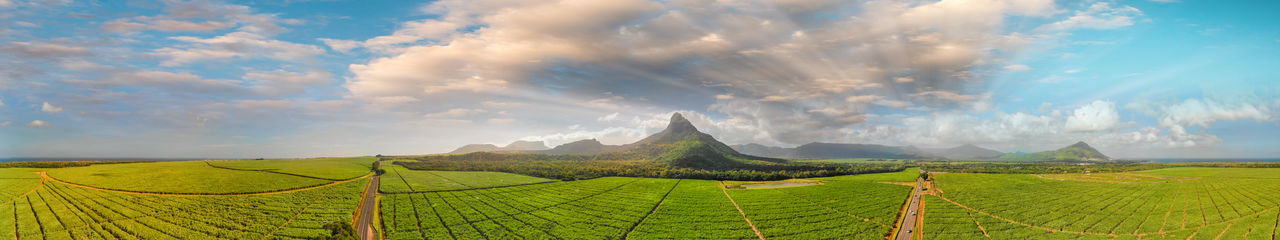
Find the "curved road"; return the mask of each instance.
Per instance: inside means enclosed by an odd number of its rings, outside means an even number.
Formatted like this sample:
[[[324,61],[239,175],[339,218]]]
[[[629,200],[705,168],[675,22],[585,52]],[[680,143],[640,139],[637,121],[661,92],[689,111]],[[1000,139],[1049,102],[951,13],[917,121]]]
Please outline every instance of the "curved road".
[[[921,188],[923,183],[923,179],[918,178],[916,187],[913,190],[906,214],[903,218],[903,221],[898,233],[896,240],[911,240],[914,235],[914,230],[917,218],[916,214],[919,210],[921,194]]]

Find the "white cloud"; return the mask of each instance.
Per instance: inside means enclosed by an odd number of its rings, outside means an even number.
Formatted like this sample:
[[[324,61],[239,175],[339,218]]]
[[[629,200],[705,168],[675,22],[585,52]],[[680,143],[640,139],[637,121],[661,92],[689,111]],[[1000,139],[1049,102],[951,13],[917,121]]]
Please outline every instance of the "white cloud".
[[[229,28],[237,26],[237,23],[226,21],[192,21],[141,16],[130,18],[123,18],[109,21],[102,24],[102,29],[109,32],[130,32],[142,30],[152,30],[166,32],[202,32],[206,33]]]
[[[225,35],[209,38],[202,38],[182,36],[169,38],[192,44],[175,48],[167,47],[155,50],[152,54],[168,59],[161,63],[162,66],[178,66],[197,61],[219,59],[224,59],[236,57],[250,59],[259,57],[294,62],[302,62],[316,55],[324,54],[324,50],[312,45],[300,44],[271,39],[264,36],[248,32],[233,32]]]
[[[44,121],[38,120],[34,120],[32,121],[26,125],[28,127],[37,128],[50,126],[50,124]]]
[[[48,113],[58,113],[63,111],[63,108],[54,106],[47,102],[43,102],[41,109],[41,111]]]
[[[21,58],[62,58],[83,57],[92,55],[91,51],[87,48],[80,46],[75,46],[63,44],[40,42],[11,42],[0,46],[0,51],[7,52]]]
[[[1268,122],[1277,120],[1276,111],[1263,100],[1237,99],[1231,100],[1204,98],[1206,99],[1196,99],[1192,98],[1177,102],[1168,102],[1158,103],[1146,101],[1138,101],[1130,104],[1126,107],[1143,113],[1156,118],[1162,126],[1170,127],[1197,126],[1208,128],[1212,123],[1219,121],[1250,120],[1258,122]]]
[[[0,127],[6,127],[12,124],[12,122],[10,121],[4,121],[6,122],[0,123]]]
[[[1104,2],[1095,2],[1087,10],[1076,11],[1075,15],[1065,20],[1046,25],[1041,27],[1042,30],[1055,31],[1064,31],[1078,29],[1113,29],[1133,25],[1136,18],[1143,16],[1142,12],[1138,9],[1130,6],[1112,6],[1112,3]]]
[[[483,113],[486,113],[487,111],[483,109],[470,109],[456,108],[440,112],[432,113],[424,115],[425,118],[434,119],[442,118],[446,119],[457,118],[472,116]]]
[[[597,118],[597,121],[608,122],[613,121],[618,119],[620,113],[616,112]]]
[[[351,40],[346,40],[323,38],[317,39],[321,41],[327,46],[331,49],[338,52],[346,54],[350,54],[353,49],[360,47],[360,42]]]
[[[1005,70],[1010,71],[1016,72],[1027,71],[1031,69],[1029,66],[1018,64],[1014,64],[1016,65],[1008,65],[1004,67]]]
[[[1079,68],[1075,69],[1071,69],[1064,71],[1064,73],[1069,74],[1073,74],[1085,71],[1085,69]]]
[[[335,80],[329,72],[317,69],[313,69],[305,72],[292,72],[283,70],[265,71],[251,71],[245,74],[242,78],[250,81],[255,85],[254,88],[258,92],[270,95],[305,93],[307,88],[321,85],[333,82]]]
[[[1113,102],[1097,100],[1089,104],[1076,109],[1072,115],[1068,117],[1065,127],[1066,130],[1083,132],[1100,131],[1109,130],[1115,127],[1120,123],[1119,114]]]

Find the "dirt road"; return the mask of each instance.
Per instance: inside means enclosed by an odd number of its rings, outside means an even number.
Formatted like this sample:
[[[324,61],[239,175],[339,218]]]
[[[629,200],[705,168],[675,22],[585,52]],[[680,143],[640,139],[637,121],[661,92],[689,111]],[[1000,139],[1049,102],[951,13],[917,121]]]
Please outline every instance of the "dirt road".
[[[380,178],[378,175],[374,175],[366,188],[359,212],[359,218],[355,227],[360,239],[365,240],[376,240],[381,238],[374,228],[374,217],[376,213],[376,208],[378,204],[376,200]]]
[[[902,217],[902,223],[896,238],[898,240],[911,240],[915,230],[917,216],[915,216],[919,209],[921,193],[921,188],[923,183],[923,179],[917,179],[916,187],[913,190],[907,210],[906,215]]]

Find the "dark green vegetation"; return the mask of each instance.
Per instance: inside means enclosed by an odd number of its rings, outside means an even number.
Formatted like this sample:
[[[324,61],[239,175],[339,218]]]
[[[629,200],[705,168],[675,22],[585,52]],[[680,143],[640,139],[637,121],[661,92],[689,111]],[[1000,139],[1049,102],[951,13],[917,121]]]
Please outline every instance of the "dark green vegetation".
[[[1033,161],[1054,161],[1077,162],[1107,162],[1113,159],[1101,153],[1084,142],[1078,142],[1074,144],[1057,150],[1026,154],[1020,153],[1010,153],[1000,157],[998,160],[1005,161],[1018,161],[1022,162]]]
[[[696,180],[608,177],[579,181],[549,183],[487,189],[427,193],[387,194],[382,199],[383,228],[389,239],[617,239],[625,237],[629,239],[759,239],[746,220],[754,222],[762,235],[770,239],[814,239],[819,237],[845,239],[883,239],[911,187],[872,182],[883,180],[910,181],[916,173],[888,173],[826,178],[827,184],[805,187],[739,190],[723,190],[716,181]]]
[[[1280,206],[1280,169],[1260,168],[1166,168],[1094,177],[1085,175],[1048,178],[1035,175],[1005,174],[971,174],[949,173],[935,175],[935,187],[943,192],[938,197],[927,197],[923,233],[929,239],[1027,239],[1274,239]]]

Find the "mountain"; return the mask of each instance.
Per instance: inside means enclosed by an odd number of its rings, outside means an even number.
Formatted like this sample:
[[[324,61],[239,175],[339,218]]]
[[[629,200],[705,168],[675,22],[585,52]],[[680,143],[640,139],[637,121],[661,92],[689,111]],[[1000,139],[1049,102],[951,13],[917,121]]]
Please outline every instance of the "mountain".
[[[534,153],[555,154],[594,154],[597,159],[644,159],[668,164],[679,167],[710,169],[729,169],[758,161],[775,162],[784,162],[785,160],[752,156],[740,153],[706,133],[701,132],[679,113],[675,113],[664,130],[647,137],[634,143],[623,145],[605,145],[594,139],[582,140],[557,146],[549,150],[538,151]]]
[[[745,154],[778,158],[826,159],[845,158],[885,158],[904,159],[929,157],[926,153],[912,146],[898,147],[873,144],[851,144],[814,142],[793,148],[772,147],[757,144],[733,145],[734,149]]]
[[[536,153],[557,154],[597,154],[617,151],[621,149],[621,146],[611,145],[605,145],[595,139],[586,139],[560,145],[548,150],[538,151]]]
[[[463,153],[480,152],[503,152],[526,151],[534,151],[547,150],[548,148],[543,141],[515,141],[503,147],[499,147],[492,144],[471,144],[465,145],[449,153],[459,154]]]
[[[1001,157],[1005,153],[998,151],[984,148],[970,144],[966,144],[955,147],[942,149],[927,149],[922,151],[932,155],[954,160],[979,159],[993,159]]]
[[[1081,141],[1063,148],[1051,151],[1047,151],[1027,154],[1012,153],[1003,155],[998,159],[1008,161],[1062,161],[1085,162],[1106,162],[1114,160],[1103,154],[1086,143]]]

